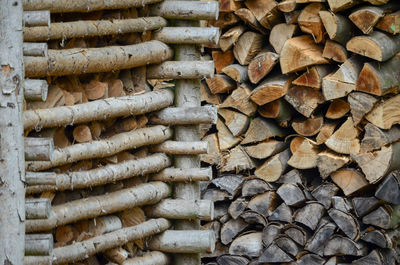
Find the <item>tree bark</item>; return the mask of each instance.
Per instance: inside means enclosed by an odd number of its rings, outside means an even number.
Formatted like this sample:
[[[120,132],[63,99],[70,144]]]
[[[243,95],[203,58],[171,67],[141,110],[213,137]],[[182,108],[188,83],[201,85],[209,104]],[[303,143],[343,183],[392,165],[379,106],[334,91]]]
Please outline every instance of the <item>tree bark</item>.
[[[198,27],[186,27],[180,26],[182,27],[165,27],[159,31],[153,34],[153,39],[166,43],[171,44],[217,44],[219,39],[219,29],[215,27],[202,28]]]
[[[153,124],[170,125],[182,125],[205,124],[215,124],[217,120],[217,107],[209,105],[207,106],[188,108],[166,108],[151,115],[150,120]]]
[[[28,42],[24,42],[23,45],[23,55],[26,56],[47,56],[48,54],[48,47],[47,43],[42,43]]]
[[[25,84],[24,96],[26,100],[33,101],[46,101],[48,92],[48,84],[46,80],[30,79],[25,79],[24,85]]]
[[[147,253],[140,257],[137,257],[129,259],[123,262],[122,265],[168,265],[170,261],[169,257],[163,253],[158,251],[152,251]]]
[[[151,177],[153,181],[176,182],[181,182],[204,181],[211,181],[212,179],[212,168],[210,167],[208,168],[187,168],[183,169],[179,168],[167,168],[156,174]]]
[[[29,219],[47,219],[50,215],[51,206],[51,202],[49,199],[45,198],[40,198],[36,199],[27,199],[25,203],[26,214],[26,218]]]
[[[160,64],[148,67],[146,74],[147,79],[201,79],[205,77],[214,77],[214,68],[215,66],[213,61],[168,61]]]
[[[47,10],[41,10],[39,11],[24,11],[23,16],[23,20],[24,24],[26,27],[45,26],[49,26],[50,24],[50,12]]]
[[[30,256],[46,256],[50,255],[53,249],[53,238],[52,234],[27,234],[25,240],[25,255]]]
[[[164,1],[164,2],[150,6],[150,15],[159,16],[168,19],[196,20],[217,20],[219,13],[219,2],[209,1]]]
[[[145,209],[146,216],[153,217],[161,217],[169,219],[179,219],[190,220],[197,219],[201,220],[210,221],[214,219],[214,203],[209,200],[194,200],[172,199],[166,199],[153,206],[150,206]]]

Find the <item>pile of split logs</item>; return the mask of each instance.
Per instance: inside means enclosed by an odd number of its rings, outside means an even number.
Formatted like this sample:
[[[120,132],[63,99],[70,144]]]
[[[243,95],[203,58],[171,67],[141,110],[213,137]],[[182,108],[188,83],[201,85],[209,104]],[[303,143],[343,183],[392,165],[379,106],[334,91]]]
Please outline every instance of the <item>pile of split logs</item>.
[[[200,264],[200,253],[212,252],[215,245],[215,236],[212,230],[200,230],[200,220],[213,220],[214,204],[209,200],[200,200],[199,181],[212,179],[212,168],[200,168],[199,154],[208,153],[208,142],[200,140],[199,124],[216,124],[217,110],[215,106],[200,106],[200,79],[214,75],[214,62],[201,60],[196,45],[217,45],[220,30],[215,27],[199,27],[199,20],[217,19],[219,11],[219,2],[202,2],[139,0],[89,0],[85,1],[41,0],[24,0],[24,30],[25,100],[23,116],[25,133],[26,201],[26,223],[25,264],[156,264],[163,265],[174,259],[173,264]],[[183,20],[168,28],[168,19]],[[173,79],[180,79],[174,88]]]
[[[219,105],[217,126],[203,127],[203,140],[209,142],[210,153],[202,156],[202,161],[216,169],[216,179],[203,184],[202,197],[215,202],[215,221],[204,223],[204,229],[214,229],[217,236],[216,252],[202,256],[206,265],[287,264],[317,265],[321,264],[388,265],[399,264],[400,214],[400,97],[400,2],[396,0],[283,0],[220,0],[220,19],[208,22],[222,29],[219,45],[209,45],[205,51],[215,61],[216,75],[202,82],[202,103]]]

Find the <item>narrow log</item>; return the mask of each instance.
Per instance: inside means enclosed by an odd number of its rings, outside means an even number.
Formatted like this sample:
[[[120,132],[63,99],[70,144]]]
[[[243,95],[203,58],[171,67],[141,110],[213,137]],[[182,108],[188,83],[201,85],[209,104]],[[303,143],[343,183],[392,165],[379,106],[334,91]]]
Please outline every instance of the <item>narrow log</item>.
[[[327,65],[319,65],[308,68],[307,67],[307,71],[293,81],[292,83],[299,86],[304,86],[316,88],[318,89],[321,88],[322,84],[323,77],[324,77],[330,73],[330,67]]]
[[[151,66],[147,68],[146,77],[149,79],[201,79],[205,77],[214,77],[214,70],[215,66],[213,61],[168,61],[162,63],[158,65]]]
[[[56,173],[52,172],[26,172],[25,177],[25,182],[28,186],[39,185],[45,185],[49,184],[51,185],[55,183],[55,179]]]
[[[208,87],[213,94],[219,93],[223,93],[227,92],[236,88],[236,83],[230,78],[225,75],[217,74],[215,76],[206,79],[206,84],[207,82]]]
[[[400,33],[400,26],[398,20],[399,22],[400,16],[400,11],[397,11],[386,15],[376,24],[376,28],[395,35]]]
[[[86,20],[66,22],[52,23],[48,25],[37,27],[26,28],[24,32],[24,41],[32,41],[32,42],[53,40],[62,39],[98,37],[102,36],[124,34],[138,32],[143,32],[147,30],[155,30],[164,27],[168,24],[165,19],[160,17],[148,17],[144,18],[122,19],[115,19],[111,21],[107,20]]]
[[[327,111],[325,115],[326,118],[331,119],[339,119],[346,115],[350,110],[350,106],[348,102],[339,98],[335,99],[334,99],[329,106]]]
[[[172,230],[167,230],[161,234],[154,237],[150,240],[149,245],[149,249],[156,250],[168,253],[212,253],[215,248],[215,243],[216,241],[214,232],[209,230],[186,230],[182,231]]]
[[[112,98],[70,106],[33,110],[24,112],[24,126],[25,130],[36,128],[42,128],[63,126],[89,122],[92,121],[110,119],[122,116],[131,115],[138,115],[157,110],[170,106],[173,102],[173,94],[171,90],[163,89],[143,94],[117,98]]]
[[[191,142],[179,141],[174,141],[168,140],[158,145],[152,146],[151,149],[152,152],[162,152],[167,154],[182,155],[190,155],[207,154],[208,152],[208,142],[202,141]]]
[[[52,257],[50,256],[25,256],[23,262],[24,265],[52,265]]]
[[[39,11],[24,11],[23,16],[23,22],[26,27],[45,26],[49,26],[50,24],[50,11],[46,10],[43,10]]]
[[[345,154],[358,154],[360,149],[360,142],[358,138],[359,131],[354,126],[353,120],[350,116],[335,133],[330,137],[328,139],[325,143],[330,149],[338,153]]]
[[[249,31],[247,31],[239,37],[239,38],[233,49],[234,55],[235,57],[241,65],[248,65],[253,58],[261,51],[263,40],[263,35]]]
[[[48,84],[46,80],[32,79],[25,79],[24,84],[24,96],[26,100],[33,101],[46,101],[48,93]]]
[[[348,9],[359,3],[359,0],[327,0],[328,3],[331,10],[334,12],[342,11],[343,10]]]
[[[23,45],[23,55],[26,56],[47,56],[48,54],[48,47],[47,43],[40,43],[28,42],[24,42]]]
[[[25,237],[25,255],[28,256],[46,256],[51,255],[53,248],[53,238],[52,234],[27,234]]]
[[[164,2],[150,6],[150,15],[156,16],[160,16],[167,19],[197,20],[217,20],[219,15],[219,5],[217,2],[209,1],[201,2],[203,1],[198,1],[194,2],[190,1],[164,1]]]
[[[340,44],[330,40],[327,40],[324,47],[322,55],[322,57],[333,60],[334,61],[342,63],[345,62],[348,58],[347,50]]]
[[[23,3],[24,10],[49,10],[53,13],[79,12],[90,12],[98,10],[117,9],[122,9],[136,7],[141,7],[145,5],[160,2],[159,0],[122,0],[110,0],[105,3],[101,0],[88,0],[66,4],[65,2],[61,1],[55,2],[51,0],[24,0]]]
[[[348,95],[347,101],[350,104],[351,114],[355,125],[359,124],[362,119],[364,118],[365,114],[369,113],[372,109],[377,101],[378,100],[374,97],[370,95],[363,93],[357,92],[353,92]]]
[[[217,44],[219,39],[219,29],[216,27],[209,27],[205,28],[195,27],[166,27],[154,33],[153,34],[152,38],[159,41],[166,43],[173,44]]]
[[[381,102],[370,112],[365,116],[367,120],[376,126],[382,129],[389,129],[396,124],[400,124],[400,120],[397,114],[398,110],[398,107],[400,103],[400,94],[395,96]]]
[[[153,217],[161,217],[169,219],[196,219],[208,221],[212,221],[214,218],[214,202],[207,200],[195,200],[171,199],[166,199],[155,205],[145,208],[146,216]]]
[[[398,141],[400,138],[400,126],[394,126],[389,130],[382,130],[369,123],[365,125],[364,130],[365,130],[364,137],[361,142],[361,152],[368,152],[381,149],[383,146],[391,144]]]
[[[347,42],[346,47],[347,50],[378,61],[382,62],[387,60],[394,56],[396,53],[400,52],[400,35],[390,36],[382,32],[378,31],[374,31],[369,35],[365,35],[353,37],[351,40]]]
[[[80,242],[75,243],[64,247],[55,248],[52,255],[54,260],[52,264],[62,264],[82,260],[87,257],[106,250],[121,246],[129,242],[157,234],[169,228],[170,224],[168,220],[162,218],[158,219],[152,219],[143,223],[133,226],[124,228]]]
[[[66,164],[82,160],[110,156],[122,151],[147,145],[160,143],[170,138],[172,135],[171,129],[167,128],[164,126],[156,126],[133,130],[129,132],[118,134],[104,140],[93,141],[87,143],[75,144],[62,149],[56,149],[53,153],[52,159],[48,162],[32,162],[27,164],[27,169],[31,171],[39,171]]]
[[[152,252],[148,252],[143,255],[139,257],[135,257],[130,259],[125,260],[122,264],[123,265],[167,265],[171,262],[170,261],[169,257],[165,254],[161,252],[157,251],[150,251]]]
[[[39,198],[37,199],[26,199],[25,204],[25,210],[26,218],[29,219],[45,219],[49,218],[50,214],[51,206],[51,202],[49,199],[45,198]]]
[[[141,176],[152,173],[155,173],[170,165],[171,163],[170,159],[164,154],[154,154],[147,157],[124,161],[117,164],[110,164],[106,166],[86,171],[78,171],[59,174],[52,174],[50,178],[42,173],[31,174],[32,177],[28,177],[30,183],[36,184],[27,188],[26,192],[29,194],[38,193],[46,191],[59,191],[86,188],[107,184],[137,176]]]
[[[148,64],[160,63],[172,57],[172,50],[165,44],[158,41],[150,41],[138,44],[123,46],[113,46],[101,48],[97,48],[56,50],[48,50],[48,57],[24,57],[24,64],[27,77],[34,77],[55,76],[76,74],[100,72],[107,72],[118,69],[126,69],[141,66]],[[133,56],[125,56],[130,53]]]
[[[289,39],[293,37],[293,36],[296,32],[298,28],[298,26],[293,24],[280,23],[280,24],[275,25],[271,30],[269,37],[269,41],[271,45],[274,49],[277,54],[280,54],[284,45],[285,41]]]
[[[258,105],[263,105],[267,103],[271,102],[282,97],[286,95],[289,88],[291,84],[293,79],[289,76],[282,75],[278,75],[270,78],[267,78],[261,83],[251,92],[250,99]]]
[[[206,168],[189,168],[185,169],[177,168],[167,168],[156,174],[151,177],[153,181],[176,182],[180,182],[203,181],[210,181],[212,178],[212,169],[213,168],[210,167]]]
[[[217,118],[217,107],[210,105],[206,106],[198,107],[190,107],[188,108],[178,107],[175,108],[169,107],[155,113],[151,114],[150,118],[150,122],[154,124],[169,125],[173,125],[208,124],[216,124]]]
[[[315,110],[318,106],[320,104],[324,103],[325,100],[321,92],[312,88],[308,87],[296,86],[292,86],[294,87],[289,88],[287,93],[285,96],[285,100],[289,103],[300,113],[306,117],[310,117]]]
[[[25,160],[28,161],[49,161],[53,158],[54,146],[53,139],[51,138],[43,138],[25,137],[24,140],[24,144]]]
[[[312,35],[316,43],[322,43],[325,39],[325,30],[324,25],[318,13],[325,11],[325,6],[320,3],[311,3],[306,6],[302,9],[300,14],[298,18],[298,22],[301,30],[305,33]]]
[[[76,200],[65,204],[62,204],[52,207],[49,219],[43,220],[28,220],[26,223],[26,231],[29,232],[44,231],[49,230],[57,226],[63,225],[81,220],[109,214],[137,206],[148,204],[153,204],[170,195],[171,191],[170,187],[166,184],[161,182],[150,182],[152,183],[141,184],[137,186],[104,195],[90,197],[85,199]]]

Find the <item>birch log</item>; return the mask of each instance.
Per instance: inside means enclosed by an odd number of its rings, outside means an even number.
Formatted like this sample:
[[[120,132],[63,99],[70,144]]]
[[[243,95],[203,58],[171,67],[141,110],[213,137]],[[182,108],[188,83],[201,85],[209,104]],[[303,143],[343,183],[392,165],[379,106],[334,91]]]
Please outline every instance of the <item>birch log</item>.
[[[125,69],[132,68],[149,64],[160,63],[172,57],[172,50],[165,44],[159,41],[151,41],[138,44],[123,46],[111,46],[100,48],[88,48],[84,49],[80,48],[60,50],[48,50],[48,57],[24,57],[25,72],[27,77],[35,77],[54,76],[113,71],[121,69]]]
[[[161,41],[165,43],[174,44],[217,44],[219,39],[219,29],[215,27],[199,28],[201,27],[165,27],[157,32],[153,33],[153,39]]]
[[[48,93],[48,84],[46,80],[32,79],[25,79],[24,86],[25,84],[24,96],[26,100],[31,101],[46,101]]]
[[[169,219],[187,219],[191,220],[196,219],[210,221],[214,220],[214,203],[209,200],[195,200],[173,199],[166,199],[153,206],[146,207],[146,216],[153,217],[161,217]]]
[[[98,10],[117,9],[122,9],[136,7],[141,7],[145,5],[159,2],[162,0],[110,0],[106,1],[102,0],[83,0],[79,1],[61,0],[53,1],[55,0],[22,0],[24,10],[49,10],[53,13],[80,12],[90,12]]]
[[[167,230],[161,234],[153,237],[149,243],[149,248],[153,250],[158,250],[163,252],[172,253],[213,253],[215,246],[215,240],[216,240],[214,231],[208,230],[184,230],[180,231],[174,230]]]
[[[104,140],[100,140],[96,141],[72,145],[62,149],[56,149],[53,153],[51,161],[41,162],[28,162],[27,165],[28,170],[33,171],[39,171],[66,164],[82,160],[105,157],[113,155],[122,151],[137,148],[145,145],[156,144],[160,143],[168,139],[172,136],[172,130],[166,127],[160,125],[156,126],[133,130],[129,132],[118,134]]]
[[[49,26],[50,24],[50,12],[47,10],[42,10],[38,11],[24,11],[23,16],[24,25],[27,27],[40,26]]]
[[[54,151],[54,146],[53,139],[51,138],[43,138],[25,137],[24,140],[24,146],[25,160],[28,161],[50,161],[53,153]]]
[[[55,179],[56,173],[52,172],[26,172],[25,177],[25,182],[28,186],[39,185],[54,185],[55,183]]]
[[[43,179],[43,174],[37,173],[36,179],[32,181],[32,178],[28,179],[36,184],[37,185],[27,187],[27,194],[39,193],[47,191],[55,191],[70,190],[84,188],[88,188],[118,181],[136,176],[142,176],[148,174],[155,173],[170,165],[171,163],[170,158],[164,154],[154,154],[143,158],[125,161],[117,164],[109,164],[109,165],[91,170],[83,171],[69,172],[62,174],[53,174],[50,183],[49,179],[45,177]],[[43,180],[41,184],[41,179]]]
[[[151,66],[147,68],[146,77],[149,79],[201,79],[205,77],[214,77],[214,69],[215,65],[213,61],[168,61],[162,63],[158,65]]]
[[[181,182],[204,181],[211,181],[212,179],[212,169],[213,168],[210,167],[206,168],[184,168],[186,169],[178,168],[167,168],[156,174],[150,178],[154,181],[159,180],[157,181],[172,182]]]
[[[52,257],[50,256],[25,256],[23,262],[24,265],[52,265]]]
[[[70,202],[53,207],[49,218],[45,220],[28,220],[26,223],[26,232],[46,231],[58,226],[63,225],[81,220],[109,214],[138,206],[141,206],[147,204],[153,204],[170,195],[171,191],[170,187],[166,184],[162,182],[153,182],[149,183],[141,184],[134,187],[99,196],[95,196]]]
[[[111,119],[122,116],[133,115],[138,115],[158,110],[170,106],[173,102],[173,92],[167,89],[163,89],[138,95],[116,98],[111,98],[70,106],[65,106],[47,109],[42,109],[26,111],[24,113],[24,128],[27,130],[35,128],[41,128],[56,127],[76,124],[99,120]]]
[[[219,13],[219,3],[212,1],[166,1],[156,4],[150,7],[150,15],[159,16],[169,19],[174,19],[197,20],[217,20]]]
[[[206,141],[187,142],[183,141],[173,141],[169,140],[162,143],[158,145],[152,146],[151,149],[154,152],[163,152],[167,154],[180,155],[192,155],[207,154],[208,152],[208,142]]]
[[[50,199],[46,198],[35,198],[33,199],[27,199],[25,203],[26,218],[29,219],[47,219],[50,215],[51,206],[51,202]]]
[[[166,108],[153,114],[150,118],[150,120],[153,124],[170,125],[210,124],[216,124],[217,118],[217,107],[210,105],[209,106],[182,108],[183,107],[172,108]]]
[[[168,265],[170,260],[168,256],[161,252],[157,251],[152,251],[147,253],[140,257],[137,257],[129,259],[123,262],[122,265]]]
[[[158,219],[152,219],[138,225],[121,229],[102,235],[80,242],[79,242],[66,246],[53,249],[53,264],[63,264],[81,260],[100,252],[117,247],[121,246],[129,242],[147,237],[164,231],[169,228],[170,224],[168,220],[162,218]]]
[[[47,43],[42,43],[28,42],[24,42],[23,45],[23,55],[26,56],[47,56],[48,52],[48,47]]]
[[[26,28],[24,32],[24,41],[32,41],[32,42],[53,40],[58,39],[64,39],[77,38],[124,34],[136,32],[143,32],[147,30],[155,30],[164,27],[168,24],[165,19],[161,17],[147,17],[145,18],[122,19],[108,20],[87,20],[66,22],[54,23],[48,26]]]
[[[30,256],[45,256],[50,255],[53,249],[53,238],[52,234],[27,234],[25,240],[25,255]]]
[[[0,117],[0,140],[1,148],[0,157],[1,161],[0,168],[0,199],[1,203],[0,212],[0,237],[3,242],[0,245],[0,264],[23,264],[25,235],[24,231],[25,211],[25,192],[23,183],[25,172],[23,164],[24,158],[24,145],[22,120],[23,100],[24,93],[22,84],[24,79],[23,63],[22,36],[22,21],[23,13],[21,0],[0,0],[0,31],[2,36],[0,39],[0,60],[1,64],[0,75],[0,87],[1,91],[0,96]]]

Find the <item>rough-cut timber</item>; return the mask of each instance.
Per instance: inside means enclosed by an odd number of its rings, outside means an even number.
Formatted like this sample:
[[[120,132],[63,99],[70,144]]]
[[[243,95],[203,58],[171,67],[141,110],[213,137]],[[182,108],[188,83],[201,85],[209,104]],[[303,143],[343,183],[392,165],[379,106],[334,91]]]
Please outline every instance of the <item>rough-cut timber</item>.
[[[138,115],[158,110],[170,106],[173,102],[173,92],[167,89],[163,89],[139,95],[128,96],[124,97],[104,99],[72,106],[65,106],[47,109],[41,109],[25,111],[24,114],[24,127],[26,130],[36,128],[56,127],[82,123],[98,120],[104,120],[129,115]]]
[[[173,54],[172,50],[165,44],[159,41],[150,41],[138,44],[123,46],[112,46],[101,48],[96,48],[55,50],[49,49],[47,57],[24,57],[25,72],[27,77],[35,77],[54,76],[101,72],[106,72],[121,69],[125,69],[137,67],[149,64],[160,63],[171,58]],[[131,56],[126,56],[128,54]]]
[[[219,11],[219,3],[215,1],[164,1],[160,3],[150,6],[150,14],[156,16],[160,16],[167,19],[197,20],[214,20],[218,19]]]
[[[76,200],[68,203],[62,204],[52,207],[51,213],[49,218],[44,220],[28,220],[26,223],[26,232],[46,231],[61,225],[63,225],[85,219],[92,218],[120,211],[137,206],[140,206],[148,204],[153,204],[170,195],[171,189],[167,184],[160,182],[151,182],[149,183],[141,184],[131,188],[125,189],[104,195],[95,196],[84,199]]]
[[[133,130],[129,132],[117,134],[107,139],[85,143],[75,144],[62,149],[56,149],[53,153],[51,161],[47,162],[32,162],[27,164],[27,169],[31,171],[38,171],[82,160],[110,156],[122,151],[140,147],[141,146],[160,143],[168,139],[172,136],[172,130],[166,127],[160,125],[139,129]]]
[[[155,32],[152,37],[156,40],[171,44],[217,44],[219,39],[219,29],[216,27],[209,27],[205,28],[195,27],[165,27],[159,31]]]

